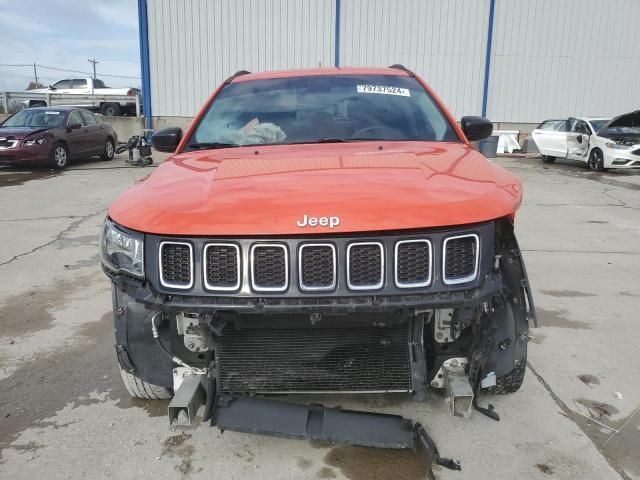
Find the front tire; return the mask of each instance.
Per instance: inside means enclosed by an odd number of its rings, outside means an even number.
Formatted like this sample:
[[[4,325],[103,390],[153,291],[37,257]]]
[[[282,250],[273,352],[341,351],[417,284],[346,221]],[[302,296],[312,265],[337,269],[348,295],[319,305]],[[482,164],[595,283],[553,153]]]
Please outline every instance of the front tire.
[[[112,161],[115,155],[115,145],[113,139],[109,138],[108,138],[105,144],[105,146],[102,154],[101,155],[101,159],[105,160],[106,161]]]
[[[604,166],[604,160],[602,152],[598,149],[594,149],[591,153],[589,159],[589,166],[590,170],[597,172],[603,172],[606,170]]]
[[[51,154],[51,162],[54,169],[59,170],[65,169],[67,167],[69,160],[69,152],[66,146],[61,143],[55,144]]]
[[[547,164],[552,163],[555,161],[555,157],[546,155],[541,155],[542,162]]]
[[[163,400],[172,398],[173,394],[171,390],[167,388],[149,383],[144,381],[120,367],[120,373],[125,387],[131,397],[136,398],[155,400]]]

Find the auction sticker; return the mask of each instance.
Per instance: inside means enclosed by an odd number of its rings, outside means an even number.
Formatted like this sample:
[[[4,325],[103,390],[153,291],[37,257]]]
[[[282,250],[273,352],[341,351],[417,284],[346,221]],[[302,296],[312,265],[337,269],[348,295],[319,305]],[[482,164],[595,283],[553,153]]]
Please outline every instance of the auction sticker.
[[[380,85],[357,85],[357,93],[366,93],[379,94],[394,95],[410,97],[410,93],[409,89],[397,87]]]

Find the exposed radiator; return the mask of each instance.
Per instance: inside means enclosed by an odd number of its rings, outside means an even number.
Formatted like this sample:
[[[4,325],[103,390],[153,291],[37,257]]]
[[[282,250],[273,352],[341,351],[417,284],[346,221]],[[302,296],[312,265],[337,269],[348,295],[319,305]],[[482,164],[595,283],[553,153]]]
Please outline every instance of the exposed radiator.
[[[217,350],[220,388],[223,393],[353,392],[411,391],[409,356],[407,341],[407,325],[393,328],[275,329],[247,329],[237,330],[227,329],[220,338],[220,344]]]

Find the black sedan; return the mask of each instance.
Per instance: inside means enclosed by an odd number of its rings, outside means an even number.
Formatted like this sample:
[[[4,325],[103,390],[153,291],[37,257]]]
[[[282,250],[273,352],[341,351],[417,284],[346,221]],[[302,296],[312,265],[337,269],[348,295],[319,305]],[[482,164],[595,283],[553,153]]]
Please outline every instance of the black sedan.
[[[0,164],[22,165],[33,164],[48,165],[56,169],[64,169],[70,160],[98,156],[107,161],[114,158],[117,135],[111,125],[103,123],[100,118],[88,110],[72,107],[39,107],[22,110],[10,117],[0,125]]]

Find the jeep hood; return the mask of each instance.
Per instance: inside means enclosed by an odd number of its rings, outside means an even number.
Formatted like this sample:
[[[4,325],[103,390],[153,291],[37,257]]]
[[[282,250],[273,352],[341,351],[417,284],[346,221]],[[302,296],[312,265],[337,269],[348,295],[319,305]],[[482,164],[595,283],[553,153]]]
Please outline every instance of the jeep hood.
[[[154,234],[196,236],[283,235],[385,231],[469,224],[486,221],[514,214],[521,201],[521,185],[517,179],[466,144],[454,143],[399,142],[365,142],[361,143],[247,147],[184,153],[174,156],[159,166],[155,172],[123,193],[110,208],[109,216],[117,223],[134,230]],[[339,226],[296,226],[305,214],[310,217],[340,217]]]

